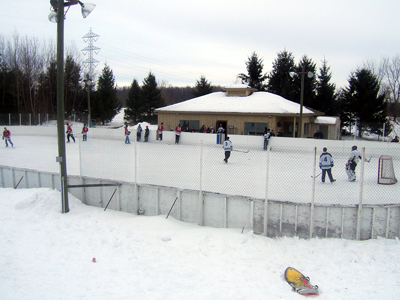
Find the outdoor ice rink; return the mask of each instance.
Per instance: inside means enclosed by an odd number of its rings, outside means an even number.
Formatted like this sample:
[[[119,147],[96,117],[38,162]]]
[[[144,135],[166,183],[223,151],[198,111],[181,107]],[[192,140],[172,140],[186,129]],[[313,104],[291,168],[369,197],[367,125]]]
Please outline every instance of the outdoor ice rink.
[[[382,153],[381,149],[366,149],[366,158],[372,157],[370,163],[364,163],[364,179],[362,188],[361,161],[357,167],[357,182],[349,182],[345,170],[345,164],[351,149],[335,148],[329,147],[328,152],[332,153],[335,163],[332,173],[337,182],[331,184],[327,177],[325,183],[321,183],[321,176],[317,177],[314,184],[313,173],[316,165],[315,174],[319,174],[318,162],[314,162],[314,148],[306,147],[273,147],[270,152],[262,150],[262,145],[258,148],[250,148],[245,145],[236,145],[234,135],[231,139],[235,150],[251,150],[247,153],[233,151],[228,164],[223,163],[224,152],[221,146],[216,144],[200,145],[176,144],[171,140],[140,142],[135,143],[133,135],[131,139],[132,144],[125,144],[123,135],[118,139],[91,139],[82,143],[80,135],[76,135],[76,143],[66,143],[68,175],[78,175],[129,182],[204,191],[232,195],[238,195],[251,198],[267,198],[271,200],[305,203],[311,202],[315,194],[315,204],[358,205],[361,198],[364,204],[392,204],[399,203],[400,184],[388,185],[377,185],[378,163],[379,156],[384,154],[393,156],[395,171],[400,167],[398,153]],[[14,135],[13,140],[16,149],[0,147],[0,165],[53,172],[59,172],[59,165],[56,161],[58,150],[56,137]],[[323,149],[317,149],[318,158]]]

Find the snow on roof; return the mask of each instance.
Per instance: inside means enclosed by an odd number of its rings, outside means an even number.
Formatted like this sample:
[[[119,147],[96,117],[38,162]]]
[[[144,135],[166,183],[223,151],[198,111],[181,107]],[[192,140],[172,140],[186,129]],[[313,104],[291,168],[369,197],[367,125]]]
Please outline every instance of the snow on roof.
[[[300,104],[288,100],[280,96],[267,92],[255,92],[247,97],[227,96],[225,92],[216,92],[168,106],[156,109],[156,112],[197,112],[236,113],[255,113],[278,114],[300,114]],[[303,114],[315,115],[315,113],[303,106]]]
[[[315,120],[315,123],[318,124],[329,124],[333,125],[336,124],[337,120],[337,118],[335,117],[322,116],[318,116]]]

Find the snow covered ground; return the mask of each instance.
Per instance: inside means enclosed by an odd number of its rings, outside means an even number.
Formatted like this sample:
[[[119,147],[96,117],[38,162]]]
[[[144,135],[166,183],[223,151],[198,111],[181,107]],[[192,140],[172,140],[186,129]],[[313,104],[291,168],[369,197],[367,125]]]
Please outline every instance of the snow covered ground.
[[[140,216],[93,207],[86,206],[79,200],[70,195],[70,213],[60,214],[60,192],[48,189],[17,189],[1,188],[0,193],[0,214],[2,218],[0,230],[0,287],[2,291],[1,299],[9,300],[32,299],[94,299],[98,300],[123,299],[171,299],[175,300],[234,299],[299,299],[303,297],[293,292],[283,278],[283,272],[289,266],[295,267],[311,278],[311,283],[319,285],[320,291],[319,299],[398,299],[400,292],[400,240],[381,239],[364,241],[351,241],[339,239],[321,239],[301,240],[297,238],[279,238],[273,239],[255,235],[250,230],[241,233],[241,229],[221,229],[202,227],[193,224],[183,223],[164,215],[153,217]]]
[[[48,189],[18,189],[0,188],[0,214],[1,218],[0,235],[0,287],[2,291],[1,299],[94,299],[99,300],[122,299],[144,299],[148,300],[169,299],[177,300],[184,299],[230,299],[299,299],[303,297],[293,292],[283,278],[283,273],[288,266],[295,267],[311,278],[311,283],[320,286],[319,299],[397,299],[400,294],[400,240],[381,239],[364,241],[351,241],[340,239],[321,239],[301,240],[297,238],[268,238],[238,229],[215,229],[181,222],[163,215],[153,217],[133,215],[84,205],[70,194],[70,213],[61,214],[60,192]],[[55,161],[56,151],[56,139],[15,136],[16,149],[0,147],[0,164],[29,167],[58,172],[58,165]],[[69,175],[79,171],[78,144],[68,144],[67,150]],[[219,167],[244,168],[232,156],[232,163]],[[174,155],[179,146],[171,145],[168,155]],[[343,188],[343,184],[337,184],[338,189]]]

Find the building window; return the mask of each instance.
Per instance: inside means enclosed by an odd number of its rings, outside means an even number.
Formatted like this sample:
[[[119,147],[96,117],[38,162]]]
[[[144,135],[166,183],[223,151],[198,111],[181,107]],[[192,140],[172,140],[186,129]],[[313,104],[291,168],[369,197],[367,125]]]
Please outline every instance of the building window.
[[[268,127],[268,123],[261,123],[249,122],[245,122],[245,135],[262,135],[264,132],[265,127],[269,128]]]
[[[199,127],[200,121],[198,120],[180,120],[180,123],[182,127],[182,131],[187,131],[187,129],[188,127],[190,132],[191,131],[193,127],[195,131],[199,131],[200,127],[200,125]]]

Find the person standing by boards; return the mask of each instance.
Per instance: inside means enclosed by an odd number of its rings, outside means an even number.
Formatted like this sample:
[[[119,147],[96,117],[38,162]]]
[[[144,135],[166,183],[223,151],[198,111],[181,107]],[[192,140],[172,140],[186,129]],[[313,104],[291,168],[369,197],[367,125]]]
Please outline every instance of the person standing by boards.
[[[182,129],[180,126],[180,124],[178,124],[178,125],[175,129],[175,135],[176,139],[175,140],[175,144],[178,144],[179,142],[180,137]]]
[[[161,142],[162,141],[164,128],[163,123],[162,121],[161,123],[157,130],[158,134],[158,138]]]

